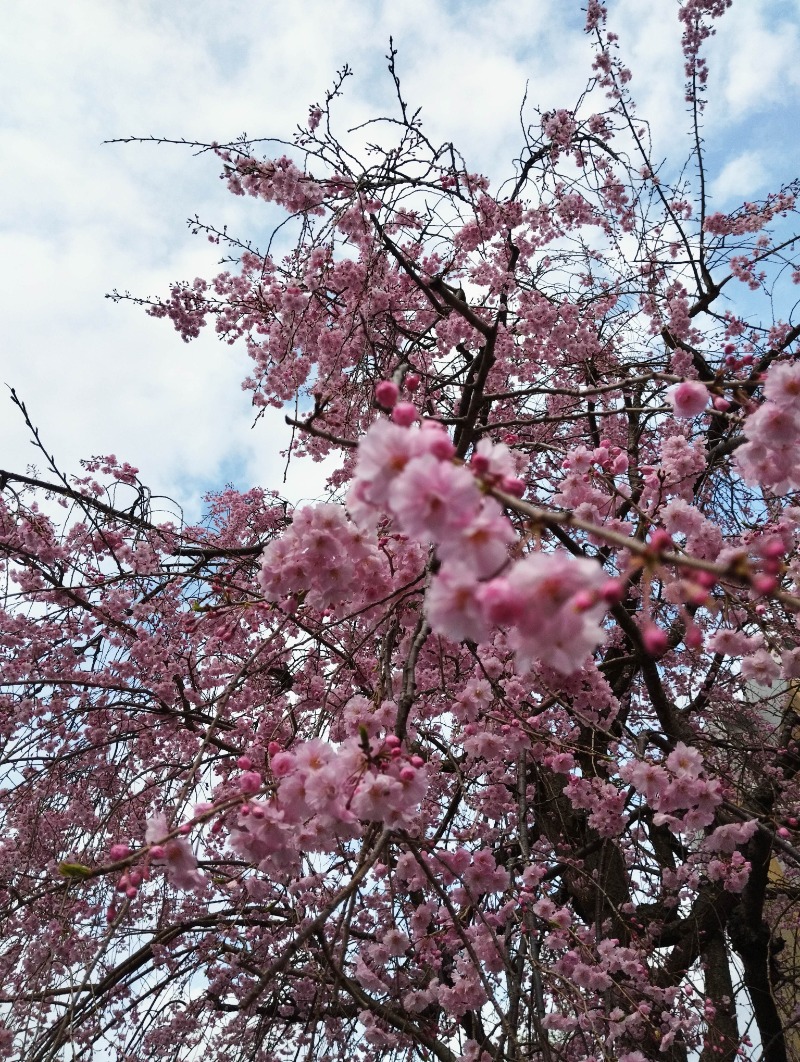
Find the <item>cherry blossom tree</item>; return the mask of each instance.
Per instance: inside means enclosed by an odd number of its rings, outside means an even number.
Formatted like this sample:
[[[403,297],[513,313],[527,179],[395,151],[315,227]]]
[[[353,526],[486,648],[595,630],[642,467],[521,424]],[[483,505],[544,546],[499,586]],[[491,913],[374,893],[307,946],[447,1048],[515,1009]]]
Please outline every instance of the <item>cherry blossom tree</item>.
[[[346,70],[291,142],[195,145],[217,155],[229,190],[279,207],[286,219],[267,250],[196,222],[229,256],[216,278],[176,284],[166,299],[142,301],[189,340],[211,321],[222,338],[247,350],[254,407],[288,410],[292,459],[329,460],[327,499],[294,509],[268,489],[211,494],[202,523],[189,527],[114,456],[90,459],[80,476],[65,476],[40,442],[49,473],[0,472],[4,607],[0,614],[2,775],[0,1054],[28,1059],[436,1059],[442,1062],[798,1058],[797,898],[800,894],[798,646],[800,377],[794,182],[728,214],[712,210],[702,135],[707,69],[702,49],[731,0],[685,0],[679,8],[692,158],[657,165],[603,6],[589,0],[586,27],[596,49],[590,85],[577,105],[525,119],[516,168],[498,188],[471,171],[453,144],[434,145],[404,98],[390,51],[396,112],[341,137],[335,121]]]

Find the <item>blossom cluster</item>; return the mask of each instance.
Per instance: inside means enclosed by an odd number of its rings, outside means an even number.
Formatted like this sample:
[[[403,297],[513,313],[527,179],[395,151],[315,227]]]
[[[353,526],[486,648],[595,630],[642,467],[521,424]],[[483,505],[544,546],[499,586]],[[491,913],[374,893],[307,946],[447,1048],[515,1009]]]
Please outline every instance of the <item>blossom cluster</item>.
[[[323,188],[312,177],[302,172],[286,155],[266,163],[247,156],[240,156],[234,160],[230,152],[218,151],[225,164],[225,174],[229,188],[234,194],[241,195],[245,194],[284,206],[289,212],[321,213],[321,205],[323,198]]]
[[[441,565],[427,592],[425,610],[433,631],[455,641],[487,642],[498,628],[506,629],[520,669],[525,672],[541,661],[565,675],[577,669],[603,639],[601,620],[606,607],[601,591],[607,582],[599,564],[561,552],[534,553],[512,560],[509,548],[518,540],[513,526],[496,500],[485,492],[495,486],[518,493],[516,458],[507,445],[480,440],[468,466],[454,459],[455,449],[445,429],[433,422],[399,424],[382,418],[372,425],[361,442],[348,507],[357,524],[372,527],[382,515],[389,515],[398,529],[413,540],[435,546]]]
[[[259,579],[260,585],[266,598],[273,601],[298,592],[306,592],[309,604],[320,609],[346,602],[355,605],[370,595],[378,598],[388,585],[387,561],[374,541],[348,521],[342,507],[331,503],[312,506],[305,506],[295,511],[292,524],[283,536],[273,541],[264,551]]]
[[[260,773],[248,768],[239,779],[240,789],[247,798],[240,809],[229,839],[234,850],[260,869],[276,876],[297,869],[302,851],[332,851],[341,838],[360,836],[362,822],[376,821],[393,828],[413,829],[415,811],[426,793],[428,771],[421,757],[403,752],[400,740],[393,735],[375,743],[374,751],[358,738],[347,739],[338,746],[315,738],[297,744],[289,751],[272,744],[269,764],[275,791],[269,799],[257,798],[265,785]]]
[[[746,419],[744,429],[748,441],[739,448],[735,456],[738,467],[746,482],[773,488],[778,493],[800,488],[800,472],[796,457],[800,436],[800,364],[781,362],[772,365],[767,372],[763,390],[766,401]]]
[[[620,776],[632,785],[656,812],[655,823],[666,825],[673,832],[691,832],[713,824],[716,811],[723,799],[722,785],[718,778],[708,778],[703,768],[703,758],[698,750],[679,741],[666,758],[663,765],[642,761],[627,763],[620,768]]]

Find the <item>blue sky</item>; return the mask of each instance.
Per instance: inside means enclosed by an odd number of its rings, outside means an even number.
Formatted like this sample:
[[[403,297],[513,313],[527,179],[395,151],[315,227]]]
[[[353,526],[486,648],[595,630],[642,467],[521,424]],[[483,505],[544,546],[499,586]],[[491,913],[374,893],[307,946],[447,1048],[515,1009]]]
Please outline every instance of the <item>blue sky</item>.
[[[112,452],[138,466],[155,492],[173,495],[195,516],[201,488],[233,479],[242,488],[255,484],[286,490],[290,497],[315,496],[321,485],[320,470],[296,465],[284,489],[281,450],[289,436],[277,412],[251,430],[252,410],[239,385],[248,368],[243,351],[216,342],[210,330],[192,345],[184,345],[169,324],[103,298],[114,287],[145,295],[165,292],[171,280],[215,273],[216,249],[186,232],[185,219],[195,214],[247,236],[264,226],[264,207],[226,194],[213,159],[170,147],[102,145],[105,139],[133,134],[226,140],[241,134],[289,136],[346,61],[355,69],[342,108],[342,126],[373,116],[391,96],[383,58],[393,34],[408,103],[422,106],[431,139],[454,139],[472,167],[502,179],[517,149],[518,111],[527,80],[530,98],[544,109],[572,104],[588,78],[591,59],[579,0],[374,0],[174,0],[69,0],[5,0],[0,45],[0,116],[3,204],[0,238],[4,302],[0,382],[15,386],[65,470],[76,469],[79,457]],[[800,125],[799,0],[736,0],[711,46],[711,98],[705,126],[709,156],[716,169],[715,205],[722,209],[763,194],[800,171],[795,129]],[[609,18],[634,75],[633,93],[655,132],[656,156],[684,157],[688,151],[676,0],[608,0]],[[0,407],[0,466],[21,469],[36,459],[10,403]]]

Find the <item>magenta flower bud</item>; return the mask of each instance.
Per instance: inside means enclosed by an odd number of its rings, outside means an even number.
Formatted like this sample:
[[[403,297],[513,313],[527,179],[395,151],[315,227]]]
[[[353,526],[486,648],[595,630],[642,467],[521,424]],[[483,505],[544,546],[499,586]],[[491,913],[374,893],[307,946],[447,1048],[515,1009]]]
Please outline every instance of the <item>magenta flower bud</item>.
[[[416,776],[416,772],[413,767],[409,766],[401,768],[400,775],[400,779],[405,782],[410,782],[414,780]]]
[[[253,763],[250,757],[246,755],[241,755],[237,760],[237,765],[241,770],[245,771],[249,771],[252,767]]]
[[[408,427],[415,422],[418,418],[416,407],[412,403],[406,402],[399,402],[393,407],[391,418],[394,423],[402,427]]]
[[[417,391],[420,385],[421,379],[417,373],[408,373],[406,376],[404,381],[406,389],[411,393],[413,393]]]
[[[274,756],[276,753],[280,752],[282,747],[279,743],[275,741],[271,741],[268,746],[268,751],[270,756]]]
[[[126,844],[118,843],[113,845],[112,845],[109,851],[109,859],[113,862],[126,858],[130,853],[130,847]]]
[[[165,848],[161,845],[153,845],[150,850],[150,854],[153,859],[163,859],[165,856]]]
[[[399,389],[393,381],[389,380],[382,380],[375,386],[375,396],[377,403],[386,409],[393,409],[398,401],[399,393]]]

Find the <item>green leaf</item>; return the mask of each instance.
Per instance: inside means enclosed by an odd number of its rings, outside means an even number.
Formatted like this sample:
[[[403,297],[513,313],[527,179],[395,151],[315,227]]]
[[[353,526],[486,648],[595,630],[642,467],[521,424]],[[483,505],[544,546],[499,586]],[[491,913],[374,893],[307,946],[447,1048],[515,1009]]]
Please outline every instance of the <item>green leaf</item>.
[[[61,862],[58,867],[58,871],[63,877],[81,879],[91,875],[92,871],[90,867],[77,863]]]

